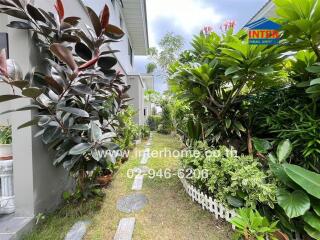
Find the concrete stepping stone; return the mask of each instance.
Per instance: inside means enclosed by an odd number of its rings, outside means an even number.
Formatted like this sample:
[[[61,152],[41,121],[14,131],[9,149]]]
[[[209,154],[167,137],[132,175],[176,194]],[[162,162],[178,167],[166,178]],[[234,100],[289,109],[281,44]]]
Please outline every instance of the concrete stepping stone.
[[[149,157],[148,155],[143,155],[141,160],[140,163],[141,164],[145,165],[146,164],[148,163]]]
[[[117,209],[122,212],[126,213],[130,213],[137,212],[144,208],[145,206],[148,202],[148,200],[146,196],[140,193],[136,193],[128,196],[126,196],[118,200],[117,205]]]
[[[133,233],[135,224],[135,218],[125,218],[121,219],[118,226],[117,231],[114,237],[114,240],[132,240]]]
[[[65,238],[65,240],[82,240],[86,233],[87,229],[90,224],[90,222],[88,221],[80,221],[76,223],[75,223],[67,234]]]
[[[146,166],[140,166],[142,167],[137,167],[133,169],[133,172],[136,174],[144,174],[148,173],[150,169]]]
[[[132,190],[138,191],[142,190],[143,182],[144,175],[136,175],[136,176],[133,183],[132,188]]]

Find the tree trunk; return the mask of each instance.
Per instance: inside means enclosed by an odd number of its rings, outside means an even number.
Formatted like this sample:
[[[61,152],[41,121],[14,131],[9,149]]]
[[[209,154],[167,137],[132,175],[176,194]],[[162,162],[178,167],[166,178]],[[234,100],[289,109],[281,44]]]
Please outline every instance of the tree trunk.
[[[252,130],[250,129],[248,129],[247,134],[247,143],[248,153],[251,154],[253,153],[252,138]]]

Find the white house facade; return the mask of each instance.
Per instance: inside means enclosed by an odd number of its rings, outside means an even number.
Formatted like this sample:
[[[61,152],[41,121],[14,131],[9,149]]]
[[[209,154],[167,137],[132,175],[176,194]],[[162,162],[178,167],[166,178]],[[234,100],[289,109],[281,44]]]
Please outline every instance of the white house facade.
[[[33,137],[37,130],[36,128],[26,128],[19,130],[16,128],[23,123],[32,119],[33,113],[30,111],[12,113],[4,116],[0,116],[0,124],[11,124],[13,132],[12,134],[13,140],[13,163],[14,179],[15,205],[16,209],[14,215],[0,217],[0,239],[19,239],[20,234],[27,230],[32,226],[34,218],[37,214],[54,210],[60,204],[63,192],[73,186],[72,182],[64,169],[54,167],[46,147],[42,144],[41,140]],[[66,16],[77,16],[81,17],[82,23],[90,23],[85,4],[99,12],[106,3],[109,7],[111,15],[110,22],[122,28],[126,34],[120,42],[110,45],[110,49],[117,49],[121,51],[114,54],[118,61],[117,70],[124,74],[128,84],[132,85],[132,89],[129,96],[133,98],[132,103],[136,108],[139,114],[143,113],[144,105],[144,88],[138,91],[134,89],[141,84],[139,81],[130,81],[132,75],[142,77],[137,74],[132,74],[134,71],[134,55],[146,55],[148,48],[148,37],[146,11],[146,4],[144,0],[64,0]],[[8,34],[8,42],[4,44],[0,43],[1,48],[6,47],[9,54],[9,58],[15,59],[20,65],[24,73],[30,71],[35,61],[32,47],[32,43],[30,39],[31,34],[26,31],[20,31],[15,29],[7,28],[6,25],[15,18],[0,14],[0,32]],[[25,100],[16,100],[4,103],[0,103],[0,113],[9,109],[16,109],[26,104]],[[55,0],[33,0],[32,3],[42,8],[53,12]],[[0,94],[7,94],[10,90],[6,85],[0,82]],[[137,116],[137,123],[144,124]],[[0,38],[0,42],[7,40]],[[136,101],[143,105],[136,105]]]

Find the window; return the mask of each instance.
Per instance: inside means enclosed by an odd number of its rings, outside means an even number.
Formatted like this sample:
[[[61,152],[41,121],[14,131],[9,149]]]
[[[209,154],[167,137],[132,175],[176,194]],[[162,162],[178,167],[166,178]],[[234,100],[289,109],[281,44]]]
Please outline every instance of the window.
[[[146,117],[148,113],[148,109],[146,108],[144,108],[144,116]]]
[[[132,66],[133,64],[133,50],[129,40],[128,41],[128,53],[130,58],[130,62]]]
[[[124,29],[123,28],[123,19],[121,15],[120,16],[120,28]]]

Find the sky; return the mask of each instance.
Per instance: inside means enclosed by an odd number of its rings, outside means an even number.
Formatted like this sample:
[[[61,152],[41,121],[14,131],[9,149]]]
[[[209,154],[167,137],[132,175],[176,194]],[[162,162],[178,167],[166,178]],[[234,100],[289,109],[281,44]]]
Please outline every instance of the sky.
[[[198,34],[204,26],[211,26],[218,32],[220,27],[226,20],[235,20],[237,25],[235,29],[239,29],[247,23],[250,19],[268,0],[146,0],[147,6],[148,29],[149,35],[149,43],[150,47],[157,47],[158,43],[167,32],[171,32],[183,36],[185,41],[185,49],[190,48],[190,42],[195,34]],[[135,59],[135,67],[137,72],[145,73],[146,65],[149,62],[148,57],[138,56]],[[157,77],[155,80],[155,90],[162,92],[167,89],[166,81]]]

